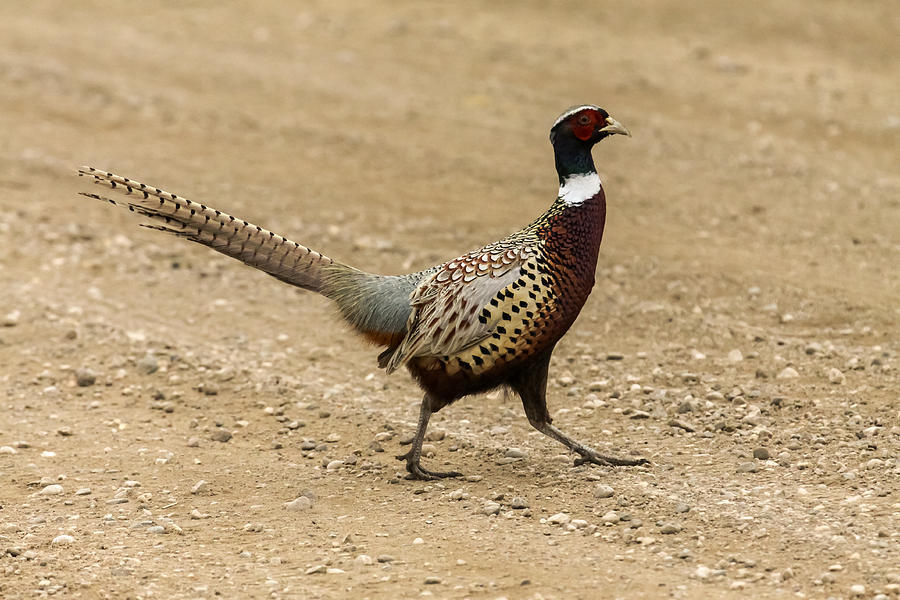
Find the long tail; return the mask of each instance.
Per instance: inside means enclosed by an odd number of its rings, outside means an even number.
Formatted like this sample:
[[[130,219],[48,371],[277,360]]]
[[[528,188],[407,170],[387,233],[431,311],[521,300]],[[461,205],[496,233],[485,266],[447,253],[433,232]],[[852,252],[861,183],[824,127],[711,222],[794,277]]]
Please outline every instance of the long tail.
[[[122,176],[85,166],[79,169],[79,175],[91,177],[98,184],[126,195],[126,200],[115,200],[97,194],[82,192],[83,196],[105,201],[128,209],[150,219],[154,223],[142,226],[167,232],[204,245],[256,268],[290,284],[313,291],[322,292],[326,272],[353,270],[320,253],[253,224],[204,205]]]
[[[410,311],[409,295],[425,272],[402,276],[388,276],[365,273],[336,261],[316,251],[248,222],[188,199],[119,175],[85,166],[78,170],[79,175],[92,178],[95,183],[125,195],[127,199],[115,200],[98,194],[81,192],[83,196],[108,202],[144,216],[153,222],[142,226],[163,231],[202,244],[295,286],[320,293],[333,300],[337,305],[342,317],[361,334],[378,345],[393,346],[402,338]]]

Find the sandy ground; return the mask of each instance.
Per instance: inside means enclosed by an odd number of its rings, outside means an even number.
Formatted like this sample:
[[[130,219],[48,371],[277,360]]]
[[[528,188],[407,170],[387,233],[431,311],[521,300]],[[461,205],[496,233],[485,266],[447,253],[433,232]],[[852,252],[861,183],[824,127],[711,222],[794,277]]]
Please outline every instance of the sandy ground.
[[[900,14],[895,1],[760,1],[749,3],[342,2],[272,3],[2,3],[0,14],[0,597],[145,598],[851,598],[900,598],[900,381],[900,142]],[[550,408],[560,427],[606,451],[646,455],[653,465],[630,470],[575,466],[560,446],[530,430],[518,402],[499,393],[467,399],[435,416],[425,465],[462,470],[468,477],[436,483],[407,481],[395,456],[413,431],[420,393],[405,375],[384,376],[369,349],[337,323],[326,300],[296,290],[205,249],[138,228],[133,215],[75,195],[93,187],[73,174],[81,163],[112,170],[229,211],[367,270],[395,273],[422,268],[512,232],[546,208],[557,189],[547,129],[561,109],[581,101],[601,104],[634,132],[594,149],[611,206],[595,291],[551,365]]]

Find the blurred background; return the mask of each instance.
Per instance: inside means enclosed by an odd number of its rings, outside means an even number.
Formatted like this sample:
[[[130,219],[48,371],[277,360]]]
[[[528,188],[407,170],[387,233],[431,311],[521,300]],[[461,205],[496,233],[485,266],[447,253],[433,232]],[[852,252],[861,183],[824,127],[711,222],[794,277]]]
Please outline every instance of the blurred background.
[[[557,1],[51,2],[0,1],[0,598],[21,598],[66,591],[86,597],[402,597],[545,598],[645,597],[856,596],[900,589],[897,531],[897,368],[900,334],[900,13],[897,0],[561,2]],[[558,113],[581,102],[601,105],[630,130],[593,150],[610,206],[594,292],[553,359],[550,408],[559,427],[612,452],[634,451],[654,461],[649,469],[612,471],[582,467],[529,428],[516,401],[495,394],[468,399],[434,416],[434,461],[475,476],[446,486],[404,482],[393,455],[415,422],[420,391],[403,375],[387,378],[375,368],[375,353],[339,325],[327,303],[202,248],[136,227],[134,216],[76,194],[97,189],[74,174],[85,163],[215,206],[363,269],[395,274],[424,268],[514,232],[553,202],[558,186],[548,132]],[[285,509],[301,492],[311,497],[305,513]],[[66,490],[56,497],[36,493],[58,483]]]

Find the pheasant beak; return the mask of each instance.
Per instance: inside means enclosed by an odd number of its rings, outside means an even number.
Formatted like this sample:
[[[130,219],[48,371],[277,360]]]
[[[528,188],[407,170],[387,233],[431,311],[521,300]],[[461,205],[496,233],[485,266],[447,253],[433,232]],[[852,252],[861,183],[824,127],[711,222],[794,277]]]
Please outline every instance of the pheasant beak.
[[[627,128],[611,117],[607,117],[606,120],[607,125],[598,131],[612,135],[613,134],[621,134],[626,136],[631,137],[631,135]]]

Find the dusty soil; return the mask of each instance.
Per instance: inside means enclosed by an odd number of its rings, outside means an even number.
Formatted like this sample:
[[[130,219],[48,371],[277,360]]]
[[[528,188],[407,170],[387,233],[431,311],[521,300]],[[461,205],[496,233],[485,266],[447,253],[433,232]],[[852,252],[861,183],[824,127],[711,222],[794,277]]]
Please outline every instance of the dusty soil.
[[[900,274],[900,77],[900,12],[894,2],[761,1],[750,3],[417,3],[311,2],[286,8],[282,3],[2,3],[0,12],[0,598],[56,596],[79,598],[719,598],[900,598],[900,401]],[[133,215],[75,195],[91,186],[73,175],[81,163],[113,170],[229,211],[367,270],[396,273],[428,266],[509,233],[543,211],[557,190],[547,129],[561,109],[581,101],[601,104],[634,132],[594,149],[611,207],[595,292],[553,359],[550,403],[558,426],[606,451],[646,455],[653,465],[632,470],[574,466],[561,447],[530,429],[516,401],[499,393],[466,399],[435,416],[426,465],[462,470],[468,477],[439,483],[407,481],[395,456],[413,431],[420,393],[405,375],[387,377],[376,368],[375,353],[339,325],[325,299],[297,291],[213,252],[139,228]]]

